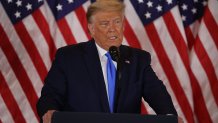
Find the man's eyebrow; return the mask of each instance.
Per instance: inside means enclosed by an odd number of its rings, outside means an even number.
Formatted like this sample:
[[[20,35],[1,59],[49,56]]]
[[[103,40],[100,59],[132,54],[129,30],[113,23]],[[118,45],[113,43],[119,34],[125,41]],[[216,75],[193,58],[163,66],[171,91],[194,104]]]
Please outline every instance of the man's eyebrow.
[[[110,20],[100,20],[100,22],[108,22]]]
[[[101,21],[100,19],[99,23],[108,23],[110,21],[104,20]]]

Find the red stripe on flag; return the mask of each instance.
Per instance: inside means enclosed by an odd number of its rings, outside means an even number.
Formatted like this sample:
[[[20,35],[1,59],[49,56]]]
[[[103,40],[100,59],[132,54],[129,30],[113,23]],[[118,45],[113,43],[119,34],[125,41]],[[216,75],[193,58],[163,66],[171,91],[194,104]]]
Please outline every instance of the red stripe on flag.
[[[209,116],[208,116],[209,114],[207,113],[209,111],[207,109],[204,109],[207,107],[203,107],[201,103],[205,103],[205,100],[198,97],[203,97],[202,90],[201,92],[199,84],[194,81],[197,81],[196,77],[193,74],[193,72],[190,72],[191,81],[193,92],[194,102],[194,106],[195,112],[197,115],[200,123],[206,123],[208,122],[204,120],[209,119],[209,118],[207,118],[205,117],[210,117],[210,118],[210,120],[211,120],[211,117]],[[186,28],[185,29],[187,35],[188,33],[187,38],[188,39],[193,42],[193,47],[195,42],[194,35],[192,33],[190,28],[188,27]],[[211,121],[207,121],[209,122],[209,123],[213,121]],[[207,111],[206,113],[206,110],[207,110]]]
[[[191,30],[188,26],[186,29],[185,27],[186,38],[187,36],[188,47],[190,51],[192,49],[194,45],[195,39]]]
[[[171,63],[164,49],[160,39],[153,23],[151,23],[147,25],[146,24],[145,29],[148,34],[148,36],[151,41],[151,43],[155,50],[159,59],[161,65],[170,83],[172,89],[184,114],[186,118],[189,123],[194,123],[194,121],[193,112],[186,96],[183,89],[182,88],[180,84],[179,80],[176,75]]]
[[[197,106],[193,107],[198,109],[194,109],[197,110],[201,112],[202,113],[197,113],[197,116],[200,122],[201,121],[203,123],[208,122],[206,123],[210,123],[212,122],[204,100],[203,95],[202,93],[199,85],[196,78],[194,76],[189,65],[190,63],[189,64],[188,50],[184,40],[181,33],[178,28],[173,16],[172,15],[172,14],[168,12],[163,17],[166,25],[173,41],[177,48],[182,60],[189,75],[191,81],[190,81],[192,86],[192,90],[194,94],[194,96],[193,94],[194,99],[198,99],[196,100],[194,100],[194,104],[200,107],[195,107]],[[197,108],[201,107],[200,110]],[[202,101],[199,101],[200,100]]]
[[[216,103],[218,106],[218,81],[216,75],[215,70],[212,64],[210,59],[207,54],[207,53],[204,48],[202,42],[201,44],[201,40],[200,40],[198,35],[194,46],[194,48],[196,53],[207,75],[210,82],[210,86],[212,90],[213,95]]]
[[[192,71],[191,73],[190,71],[189,76],[190,74],[191,85],[193,92],[193,96],[194,108],[194,112],[195,112],[199,123],[212,123],[212,120],[210,116],[206,106],[205,101],[203,98],[203,95],[199,85],[197,82],[197,80]]]
[[[148,114],[148,112],[143,102],[141,104],[141,114]]]
[[[78,16],[79,22],[80,22],[84,32],[85,32],[86,35],[88,39],[91,39],[91,37],[88,30],[87,25],[86,14],[84,8],[83,10],[83,6],[79,6],[81,7],[78,7],[75,11],[77,18]]]
[[[63,18],[59,20],[58,19],[57,23],[60,30],[65,40],[68,45],[71,44],[76,44],[77,43],[74,37],[73,38],[73,34],[71,30],[70,29],[69,25],[67,23],[65,18]]]
[[[43,62],[43,61],[34,43],[27,30],[22,22],[17,22],[19,23],[16,23],[14,27],[15,27],[16,31],[18,34],[29,55],[36,69],[39,74],[42,81],[44,81],[44,79],[47,73],[47,70],[44,63]]]
[[[125,37],[127,40],[128,44],[132,47],[138,48],[141,49],[141,47],[139,41],[136,36],[131,27],[129,24],[129,23],[125,18],[124,20],[125,28],[124,33]]]
[[[209,32],[211,35],[213,39],[217,49],[218,49],[218,25],[214,19],[208,7],[205,8],[205,13],[203,17],[203,19],[205,22],[205,24],[207,28],[209,31]]]
[[[138,48],[141,49],[141,47],[139,41],[136,36],[129,23],[125,17],[124,22],[125,26],[124,35],[127,40],[128,44],[132,47]],[[141,104],[141,113],[144,114],[148,114],[148,112],[143,102]]]
[[[12,116],[14,121],[18,123],[25,123],[25,120],[19,108],[17,103],[16,102],[13,95],[10,90],[1,72],[0,73],[0,94],[1,94],[4,101]]]
[[[23,90],[24,91],[27,98],[35,114],[35,116],[37,116],[36,109],[36,103],[38,99],[38,98],[29,78],[28,77],[26,72],[22,65],[22,64],[19,59],[15,51],[8,38],[1,25],[0,26],[0,32],[2,32],[1,37],[2,41],[1,39],[0,47],[1,47],[9,62],[12,68],[15,73],[16,76],[20,83]]]
[[[188,67],[189,63],[188,50],[184,40],[180,31],[179,30],[179,29],[176,23],[174,18],[170,12],[167,12],[163,17],[165,23],[169,33],[170,33],[170,35],[173,41],[176,46],[186,68]]]
[[[49,49],[49,53],[51,61],[52,61],[55,55],[56,50],[57,50],[50,32],[49,26],[46,20],[43,15],[39,9],[38,9],[32,13],[32,15],[36,22],[39,28],[43,35],[46,40],[46,42],[48,45]]]

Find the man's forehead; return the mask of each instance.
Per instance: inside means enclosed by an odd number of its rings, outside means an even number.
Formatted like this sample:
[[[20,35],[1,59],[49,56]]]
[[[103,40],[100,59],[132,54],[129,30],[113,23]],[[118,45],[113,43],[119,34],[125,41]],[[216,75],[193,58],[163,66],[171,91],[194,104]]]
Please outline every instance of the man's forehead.
[[[98,14],[97,12],[94,16],[94,18],[98,19],[99,20],[106,20],[111,19],[109,20],[113,19],[111,20],[116,19],[120,19],[124,16],[120,13],[111,13],[105,12],[107,13],[100,12]]]
[[[104,21],[117,20],[121,20],[123,18],[120,16],[116,16],[118,17],[110,17],[102,18],[98,18],[98,21]]]

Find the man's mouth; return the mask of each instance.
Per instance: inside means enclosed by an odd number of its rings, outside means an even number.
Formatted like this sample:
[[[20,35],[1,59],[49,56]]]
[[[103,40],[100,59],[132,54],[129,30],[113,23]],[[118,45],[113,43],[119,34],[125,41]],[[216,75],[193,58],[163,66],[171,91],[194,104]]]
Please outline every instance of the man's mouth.
[[[113,36],[109,37],[110,40],[114,40],[118,38],[117,36]]]

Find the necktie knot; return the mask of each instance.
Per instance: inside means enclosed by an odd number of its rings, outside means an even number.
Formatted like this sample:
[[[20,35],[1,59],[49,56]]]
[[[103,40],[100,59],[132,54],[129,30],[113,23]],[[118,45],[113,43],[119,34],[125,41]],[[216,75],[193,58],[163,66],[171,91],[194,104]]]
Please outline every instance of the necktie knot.
[[[111,56],[109,52],[108,52],[104,55],[106,55],[108,59],[112,60]]]

